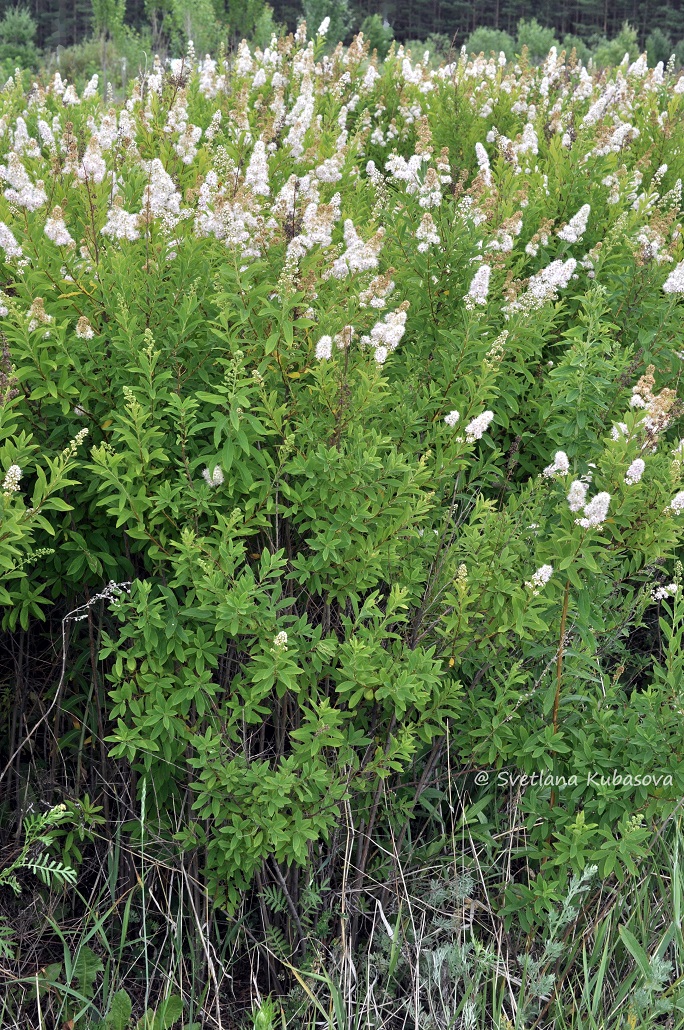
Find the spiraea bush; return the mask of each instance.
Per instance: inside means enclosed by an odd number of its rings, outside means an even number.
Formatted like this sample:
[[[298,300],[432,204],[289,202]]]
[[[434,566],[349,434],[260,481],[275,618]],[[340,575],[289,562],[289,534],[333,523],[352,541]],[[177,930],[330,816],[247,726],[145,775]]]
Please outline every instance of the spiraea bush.
[[[244,43],[230,59],[157,63],[120,104],[101,99],[95,80],[80,94],[63,80],[10,80],[0,94],[2,306],[0,598],[8,666],[3,688],[4,830],[14,835],[17,815],[68,799],[77,829],[53,836],[61,862],[91,884],[101,856],[115,926],[121,890],[142,886],[150,864],[177,927],[188,911],[268,958],[251,980],[234,951],[234,975],[266,993],[295,961],[314,975],[379,932],[379,912],[388,935],[373,961],[421,1026],[476,1025],[475,990],[491,975],[481,1019],[545,1019],[564,993],[563,941],[596,949],[595,918],[641,879],[684,789],[678,549],[684,530],[684,480],[678,392],[682,363],[684,78],[641,59],[599,75],[554,49],[539,67],[464,56],[439,68],[394,46],[381,66],[360,37],[332,51],[302,30],[252,53]],[[616,1019],[679,1005],[664,946],[655,967],[627,928],[615,946],[635,990],[614,993]],[[422,995],[407,970],[421,970],[419,926],[401,915],[408,875],[441,916],[425,952],[430,972]],[[21,1004],[62,1004],[65,1019],[95,1019],[51,966],[53,978]],[[147,963],[170,942],[140,916]],[[213,942],[196,959],[220,1007]],[[502,986],[493,941],[524,968]],[[590,1010],[617,982],[608,976],[584,998]],[[448,973],[451,1008],[435,1009]],[[349,1006],[356,983],[332,998]],[[111,841],[122,864],[102,858]]]

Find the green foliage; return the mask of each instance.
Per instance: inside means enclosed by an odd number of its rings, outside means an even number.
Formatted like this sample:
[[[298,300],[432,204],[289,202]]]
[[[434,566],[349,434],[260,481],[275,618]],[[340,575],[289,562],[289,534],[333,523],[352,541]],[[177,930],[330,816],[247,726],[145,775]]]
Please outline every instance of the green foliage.
[[[535,17],[529,20],[522,19],[518,22],[516,44],[518,54],[526,47],[530,59],[537,62],[543,60],[547,55],[551,47],[560,47],[553,29],[542,26]]]
[[[629,62],[635,61],[639,53],[637,30],[625,22],[619,34],[612,40],[603,39],[598,42],[594,51],[594,62],[598,68],[606,68],[620,64],[627,54]]]
[[[97,991],[96,983],[105,971],[103,962],[88,945],[82,944],[74,955],[65,948],[64,962],[56,962],[43,969],[34,978],[34,992],[39,1002],[43,999],[50,999],[58,1008],[62,1021],[73,1026],[82,1026],[86,1030],[172,1030],[183,1016],[183,1003],[179,996],[170,994],[156,1006],[148,1008],[140,1019],[132,1021],[133,1006],[129,994],[122,989],[112,993],[103,1016],[99,1013],[93,1000]]]
[[[274,16],[273,9],[270,5],[265,3],[262,7],[255,21],[253,29],[249,39],[253,40],[254,45],[263,49],[270,44],[273,36],[279,37],[283,34],[284,28],[282,24],[278,23],[274,20]]]
[[[353,20],[348,0],[303,0],[302,9],[309,33],[313,37],[326,18],[330,19],[329,25],[325,37],[327,44],[333,46],[346,38],[352,28]]]
[[[179,56],[186,52],[189,43],[192,42],[197,53],[201,55],[218,51],[224,32],[224,28],[216,17],[215,9],[212,0],[171,0],[168,22],[170,29],[170,42],[172,53]],[[244,24],[253,27],[261,10],[261,2],[249,2],[240,6],[245,12],[241,19]]]
[[[649,65],[653,67],[659,62],[667,63],[674,50],[670,37],[657,26],[651,30],[646,39],[646,51],[648,58]]]
[[[577,59],[586,65],[592,56],[591,50],[584,40],[579,36],[572,34],[567,34],[563,37],[562,46],[569,58],[574,49]]]
[[[483,52],[487,57],[492,53],[498,55],[502,51],[508,60],[512,58],[515,51],[515,42],[510,34],[502,30],[493,29],[482,26],[473,31],[468,37],[465,44],[467,53],[474,56]]]
[[[273,8],[261,0],[228,0],[226,11],[226,17],[229,28],[233,37],[239,40],[246,39],[251,41],[257,46],[264,48],[270,43],[273,34],[279,35],[279,26],[275,23],[273,15]]]
[[[6,9],[0,21],[0,61],[9,72],[13,72],[15,67],[34,69],[38,62],[38,52],[35,42],[37,26],[28,8],[17,6]]]
[[[374,14],[366,17],[361,24],[360,30],[363,34],[364,38],[368,43],[370,48],[370,52],[377,51],[378,56],[381,60],[386,57],[394,38],[394,34],[390,25],[383,21],[382,17],[378,14]]]
[[[116,39],[122,33],[125,13],[125,0],[91,0],[93,25],[96,35]]]
[[[0,869],[0,887],[9,886],[17,895],[22,891],[18,874],[23,868],[33,873],[46,885],[63,886],[75,883],[76,875],[74,869],[51,857],[48,850],[54,843],[55,829],[68,815],[66,805],[59,805],[44,813],[26,816],[23,825],[23,844],[10,864]]]

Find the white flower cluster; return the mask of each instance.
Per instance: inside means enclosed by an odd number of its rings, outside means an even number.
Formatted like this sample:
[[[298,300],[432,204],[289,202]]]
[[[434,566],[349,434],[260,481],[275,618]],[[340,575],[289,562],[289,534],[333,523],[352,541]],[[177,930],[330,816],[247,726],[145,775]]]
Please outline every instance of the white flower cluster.
[[[13,463],[8,469],[3,482],[2,489],[5,493],[10,494],[19,491],[19,483],[23,474],[22,469],[17,465]]]
[[[480,176],[487,186],[492,184],[492,178],[490,164],[487,152],[483,145],[478,141],[475,146],[476,153],[476,157],[479,169]]]
[[[78,320],[76,328],[76,335],[78,338],[87,340],[92,339],[94,335],[94,331],[87,317],[82,315]]]
[[[370,307],[376,309],[382,309],[386,307],[388,299],[395,287],[395,283],[389,274],[375,276],[371,281],[368,287],[359,294],[359,304],[361,308]]]
[[[380,365],[385,362],[389,354],[397,348],[405,332],[408,305],[405,301],[398,309],[385,315],[383,320],[375,324],[371,330],[369,336],[362,336],[361,341],[362,346],[372,346],[375,350],[375,359]]]
[[[426,156],[419,154],[414,154],[408,160],[395,153],[390,156],[385,165],[385,169],[391,174],[393,178],[406,183],[405,189],[408,194],[417,194],[421,189],[420,171]]]
[[[645,463],[643,459],[637,457],[631,464],[627,470],[624,480],[627,485],[634,485],[640,482],[641,479],[645,470]]]
[[[668,506],[674,513],[675,515],[679,515],[684,509],[684,491],[680,491],[675,496]]]
[[[98,89],[99,79],[98,74],[94,74],[89,81],[83,91],[82,96],[82,100],[88,100],[97,96],[98,94]]]
[[[268,166],[266,146],[263,140],[256,140],[245,175],[245,185],[255,194],[266,196],[270,194]]]
[[[23,252],[11,231],[4,222],[0,222],[0,246],[4,251],[8,259],[15,258],[21,258]]]
[[[211,473],[207,467],[203,470],[202,475],[206,483],[213,488],[222,485],[224,481],[224,474],[221,468],[217,464]]]
[[[381,226],[370,241],[364,243],[357,232],[351,219],[346,219],[344,223],[344,240],[347,248],[333,263],[330,273],[334,278],[341,279],[354,272],[364,272],[376,269],[378,265],[378,258],[383,242],[384,230]]]
[[[454,409],[447,414],[444,418],[444,422],[450,427],[454,427],[460,418],[460,414],[458,410]]]
[[[169,227],[173,227],[177,222],[181,213],[180,207],[181,198],[170,175],[166,172],[160,159],[155,158],[145,164],[149,180],[143,191],[142,204],[148,216],[162,219]]]
[[[530,581],[526,581],[525,586],[532,591],[535,596],[539,594],[540,590],[548,583],[553,573],[553,566],[549,564],[544,564],[536,570]]]
[[[658,586],[651,591],[651,597],[654,602],[667,599],[676,595],[678,591],[678,586],[675,582],[670,584]]]
[[[465,305],[468,310],[472,310],[477,306],[482,306],[486,304],[488,295],[491,272],[491,267],[487,264],[482,264],[475,273],[465,298]]]
[[[10,151],[7,158],[7,166],[0,165],[0,178],[9,183],[9,187],[4,192],[5,197],[12,203],[29,211],[35,211],[46,203],[48,199],[42,182],[33,184],[18,155],[14,152]]]
[[[112,239],[134,241],[139,238],[140,234],[138,227],[140,216],[126,211],[117,202],[120,198],[116,197],[114,205],[108,210],[106,223],[100,230],[101,234]]]
[[[33,331],[42,325],[47,325],[53,322],[54,318],[45,310],[43,298],[37,296],[33,301],[28,311],[29,320],[28,327],[29,331]]]
[[[552,478],[556,476],[567,475],[570,469],[569,459],[564,451],[557,451],[554,457],[554,461],[544,468],[542,475],[546,478]]]
[[[103,181],[107,171],[106,163],[102,155],[101,145],[97,136],[92,136],[89,142],[80,164],[77,170],[78,177],[84,181],[88,181],[98,184]]]
[[[425,178],[419,189],[419,205],[423,208],[427,209],[433,207],[438,207],[442,201],[442,192],[439,178],[434,168],[430,167],[426,172]]]
[[[529,281],[527,290],[516,299],[504,306],[504,312],[507,317],[516,312],[525,313],[541,308],[546,302],[556,298],[558,290],[566,287],[575,271],[577,263],[575,259],[570,258],[565,261],[558,259],[553,261],[544,269],[532,276]]]
[[[664,293],[679,295],[684,294],[684,260],[676,265],[667,278],[662,288]]]
[[[278,651],[287,651],[288,635],[286,631],[282,630],[277,633],[273,641],[273,648]]]
[[[332,339],[328,334],[321,337],[316,346],[315,355],[318,360],[329,360],[332,355],[332,349],[333,343]]]
[[[605,492],[600,492],[587,504],[583,508],[584,513],[583,517],[575,520],[577,524],[586,529],[594,528],[600,526],[607,518],[611,498],[609,493]],[[571,505],[571,510],[574,510]]]
[[[44,230],[46,236],[58,246],[70,246],[74,244],[74,240],[68,230],[64,221],[61,208],[57,206],[53,210],[50,217],[46,222]]]
[[[181,159],[184,164],[192,164],[198,152],[198,144],[202,135],[202,129],[195,125],[187,124],[174,145],[174,149]]]
[[[585,505],[588,488],[588,484],[581,480],[574,480],[571,485],[567,497],[568,504],[571,512],[577,512]]]
[[[299,93],[292,108],[284,118],[284,124],[291,127],[284,141],[292,157],[296,160],[300,159],[304,153],[304,138],[313,119],[314,111],[314,91],[312,77],[306,73],[302,78]]]
[[[422,217],[421,221],[415,234],[416,238],[420,241],[417,248],[418,252],[427,252],[431,246],[438,246],[440,243],[440,237],[437,231],[433,217],[428,211]]]
[[[585,204],[579,210],[562,229],[557,232],[557,236],[562,240],[569,243],[575,243],[579,241],[586,230],[587,225],[590,212],[590,204]]]
[[[494,412],[487,410],[470,422],[465,429],[467,442],[472,443],[482,438],[494,417]]]

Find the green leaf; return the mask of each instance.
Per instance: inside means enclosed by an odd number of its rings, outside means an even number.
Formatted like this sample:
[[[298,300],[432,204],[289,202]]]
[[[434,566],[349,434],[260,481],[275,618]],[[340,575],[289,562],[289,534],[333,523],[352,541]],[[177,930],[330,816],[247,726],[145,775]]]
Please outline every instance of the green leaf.
[[[99,957],[95,955],[91,949],[84,945],[79,951],[74,964],[72,974],[74,978],[78,980],[82,993],[89,997],[92,996],[94,981],[98,974],[103,971],[103,964]]]
[[[627,949],[635,960],[641,972],[645,979],[650,979],[651,973],[651,964],[647,954],[635,937],[624,925],[619,925],[618,930],[621,939]]]
[[[159,1004],[156,1010],[149,1009],[137,1024],[137,1030],[168,1030],[183,1016],[183,1004],[179,996],[172,995]]]
[[[124,990],[120,990],[113,995],[109,1009],[104,1019],[106,1030],[127,1030],[130,1021],[132,1006],[130,997]]]

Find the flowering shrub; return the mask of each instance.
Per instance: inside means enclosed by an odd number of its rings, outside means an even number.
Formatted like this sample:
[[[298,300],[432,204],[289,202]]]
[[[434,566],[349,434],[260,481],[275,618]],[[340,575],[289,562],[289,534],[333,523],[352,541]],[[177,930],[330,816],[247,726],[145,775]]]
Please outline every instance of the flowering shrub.
[[[358,833],[356,894],[370,865],[377,884],[388,880],[395,819],[418,819],[417,802],[442,762],[448,726],[450,767],[462,775],[481,816],[470,832],[484,841],[503,817],[514,849],[543,875],[514,877],[502,905],[512,915],[532,896],[546,905],[571,868],[624,877],[647,846],[648,830],[682,792],[681,686],[642,642],[676,601],[679,582],[670,565],[684,530],[682,447],[677,436],[684,254],[681,232],[684,79],[640,60],[598,77],[553,51],[539,68],[464,57],[438,69],[398,48],[378,67],[361,38],[329,55],[303,31],[253,53],[242,43],[232,63],[181,61],[155,66],[119,106],[102,102],[95,81],[80,95],[59,77],[35,85],[9,80],[0,96],[3,350],[0,419],[4,631],[33,626],[50,604],[72,607],[110,581],[131,583],[104,617],[100,654],[109,683],[101,719],[111,755],[147,787],[147,815],[170,846],[199,851],[213,900],[233,911],[269,859],[340,884],[333,857],[347,833]],[[484,769],[554,773],[561,786],[536,781],[523,792],[476,785],[467,776]],[[586,773],[627,767],[668,775],[656,786],[586,788]],[[73,712],[79,698],[67,682],[63,703]],[[174,839],[170,812],[186,812]]]

